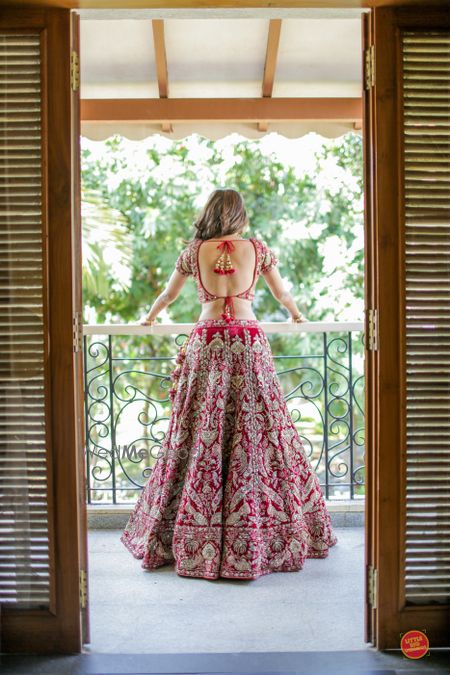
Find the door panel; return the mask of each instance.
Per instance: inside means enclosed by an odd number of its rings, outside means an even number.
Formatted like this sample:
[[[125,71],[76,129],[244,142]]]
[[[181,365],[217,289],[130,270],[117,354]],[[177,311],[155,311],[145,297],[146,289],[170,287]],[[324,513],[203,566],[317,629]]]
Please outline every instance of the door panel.
[[[84,386],[83,375],[84,371],[82,333],[83,318],[82,293],[82,254],[81,199],[80,132],[80,15],[72,11],[71,18],[71,52],[73,76],[71,98],[72,178],[72,233],[73,237],[72,260],[72,273],[73,305],[76,322],[77,339],[74,351],[74,372],[76,429],[77,435],[76,439],[78,460],[78,493],[79,509],[78,540],[80,560],[82,643],[90,643],[88,571],[88,538],[86,496],[87,492],[86,479],[84,404]]]
[[[447,11],[436,9],[383,8],[372,11],[370,21],[374,48],[375,78],[369,94],[373,113],[371,120],[372,163],[370,181],[374,196],[373,238],[377,256],[373,261],[378,313],[378,386],[374,425],[376,430],[376,461],[369,491],[378,495],[378,508],[374,511],[371,524],[377,540],[374,553],[378,579],[373,614],[375,644],[380,648],[400,648],[401,633],[414,629],[426,631],[431,647],[450,647],[450,447],[447,436],[450,429],[450,314],[450,204],[449,191],[450,169],[450,23]]]
[[[376,643],[374,613],[374,604],[371,597],[371,586],[375,567],[377,535],[377,521],[374,515],[377,511],[377,492],[373,488],[373,477],[376,473],[377,454],[376,450],[377,388],[378,376],[377,372],[378,360],[378,352],[373,329],[376,324],[376,316],[374,312],[378,306],[374,274],[377,267],[376,263],[375,226],[376,225],[374,191],[372,182],[373,176],[373,134],[374,130],[373,109],[373,98],[370,85],[370,47],[373,43],[372,24],[369,14],[362,14],[362,62],[363,138],[364,188],[365,258],[365,332],[365,409],[366,413],[365,434],[365,464],[366,468],[365,523],[365,629],[364,638],[366,642]]]
[[[3,112],[0,118],[2,145],[0,164],[4,188],[0,203],[1,308],[2,338],[0,376],[2,380],[0,404],[0,493],[1,507],[0,584],[2,596],[1,645],[4,652],[62,653],[79,652],[81,647],[79,574],[80,563],[79,540],[71,534],[80,529],[80,509],[75,478],[78,470],[75,364],[73,346],[73,242],[72,238],[73,202],[72,98],[70,80],[71,19],[69,10],[2,10],[0,32]]]
[[[404,30],[402,34],[403,95],[404,255],[404,287],[405,295],[404,318],[405,333],[403,347],[406,367],[405,390],[406,499],[405,526],[406,533],[404,598],[410,605],[450,604],[450,300],[450,30],[431,31]]]
[[[42,131],[41,120],[41,37],[38,31],[26,32],[0,34],[2,113],[1,169],[7,189],[0,194],[0,238],[1,296],[0,327],[2,338],[0,373],[0,508],[2,515],[0,550],[0,598],[5,607],[11,605],[24,608],[50,608],[53,604],[53,584],[49,574],[54,560],[51,515],[47,507],[48,492],[51,488],[51,467],[47,466],[47,449],[49,442],[49,430],[46,424],[46,401],[43,395],[48,380],[45,359],[48,348],[47,332],[45,328],[45,277],[42,262],[45,246],[42,235],[45,224],[42,212],[36,205],[40,204],[43,187],[41,156]]]

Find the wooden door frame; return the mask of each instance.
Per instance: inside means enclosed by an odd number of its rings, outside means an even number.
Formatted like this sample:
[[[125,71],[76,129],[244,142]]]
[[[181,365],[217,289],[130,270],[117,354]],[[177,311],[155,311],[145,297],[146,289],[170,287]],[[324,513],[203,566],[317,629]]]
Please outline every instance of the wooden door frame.
[[[23,9],[3,8],[0,19],[0,29],[6,32],[40,32],[42,48],[41,82],[42,142],[42,191],[44,314],[47,332],[46,373],[47,444],[50,559],[50,605],[48,609],[19,609],[6,605],[2,606],[1,629],[1,642],[4,651],[19,653],[79,653],[81,649],[79,586],[79,550],[77,533],[80,527],[79,491],[76,478],[79,467],[77,451],[75,408],[75,374],[73,354],[72,315],[73,280],[71,275],[73,254],[71,204],[73,184],[71,148],[70,27],[70,11],[62,9]]]
[[[74,353],[75,385],[75,428],[77,436],[76,442],[78,459],[77,466],[77,490],[79,506],[78,538],[79,554],[80,596],[80,613],[82,636],[82,644],[90,642],[89,584],[88,563],[88,544],[87,495],[87,484],[85,451],[86,445],[84,411],[84,359],[82,326],[83,322],[82,281],[82,233],[81,210],[81,158],[80,77],[80,15],[73,11],[70,16],[71,46],[71,53],[75,54],[78,62],[75,66],[78,70],[77,85],[72,85],[71,102],[71,146],[72,150],[71,169],[73,178],[71,186],[72,192],[71,202],[72,214],[72,267],[73,289],[72,305],[74,314],[78,319],[76,326],[78,330],[77,349]]]
[[[396,156],[398,123],[394,95],[396,91],[396,74],[389,64],[395,63],[396,45],[394,37],[387,43],[380,44],[380,33],[375,33],[373,13],[369,18],[371,35],[375,49],[375,60],[376,95],[371,102],[372,122],[372,217],[372,233],[375,256],[373,268],[373,299],[378,315],[378,350],[373,365],[373,379],[374,407],[372,420],[374,446],[371,460],[373,471],[369,489],[374,503],[369,528],[372,532],[373,552],[373,564],[383,584],[377,584],[375,606],[372,611],[374,643],[379,649],[386,645],[387,634],[384,625],[379,620],[381,611],[386,611],[384,606],[395,597],[396,574],[395,557],[399,552],[399,523],[391,511],[398,489],[397,482],[399,473],[398,454],[392,456],[392,448],[400,448],[399,428],[398,387],[400,372],[400,355],[397,350],[400,338],[400,322],[392,319],[399,316],[400,286],[398,275],[398,192],[400,183],[397,164],[392,158]],[[386,555],[383,543],[389,540],[393,557],[388,580],[382,564]],[[389,21],[391,9],[377,13],[381,20]],[[379,493],[380,481],[384,481],[383,495]],[[400,645],[400,636],[396,635],[396,645]],[[380,408],[384,417],[380,421]]]
[[[38,27],[47,42],[43,67],[43,84],[45,95],[43,109],[44,132],[49,154],[43,156],[43,173],[48,199],[47,219],[48,271],[47,293],[50,346],[48,357],[51,396],[49,403],[51,426],[50,467],[52,473],[50,508],[50,524],[53,520],[54,572],[54,600],[49,611],[19,612],[13,608],[3,608],[2,639],[9,652],[79,653],[82,646],[79,588],[80,556],[79,532],[83,532],[83,511],[84,495],[81,491],[76,423],[76,376],[72,348],[73,307],[66,299],[75,297],[74,280],[65,273],[72,268],[74,249],[71,218],[67,206],[74,180],[71,152],[70,46],[70,12],[65,9],[26,9],[20,6],[29,4],[10,0],[11,8],[3,8],[0,28],[10,28],[12,18],[17,28]],[[394,470],[388,451],[396,440],[400,448],[399,412],[400,353],[392,350],[378,354],[383,373],[390,372],[390,377],[383,376],[376,393],[378,401],[382,396],[392,403],[390,417],[374,430],[378,452],[368,459],[374,482],[366,508],[377,536],[382,524],[395,542],[400,541],[401,524],[392,518],[392,502],[400,509],[399,492],[403,458],[395,457]],[[400,166],[391,162],[388,181],[381,175],[374,175],[374,190],[391,196],[379,203],[374,223],[376,245],[388,263],[389,282],[370,291],[380,309],[393,302],[400,317],[400,282],[393,270],[398,268],[399,234],[387,226],[398,221],[398,199],[393,199],[393,187],[398,190],[401,184]],[[384,545],[375,555],[384,557],[393,578],[384,580],[378,598],[379,607],[399,612],[401,598],[399,581],[400,559],[398,543],[395,550],[388,551]],[[304,8],[323,7],[323,0],[249,2],[217,0],[208,4],[208,8]],[[381,118],[391,125],[387,134],[377,140],[376,158],[378,166],[397,143],[396,133],[399,129],[398,101]],[[379,311],[380,343],[400,344],[400,322]],[[137,0],[130,5],[145,8],[203,8],[203,2]],[[336,8],[407,4],[405,0],[375,0],[364,2],[348,0],[330,0],[330,6]],[[397,626],[380,624],[377,620],[376,628],[378,649],[398,638]],[[34,5],[61,6],[79,9],[79,0],[36,0]],[[391,71],[386,79],[376,83],[390,97],[399,91]],[[396,54],[393,42],[380,48],[378,58],[385,61]],[[118,7],[113,1],[90,0],[89,7]],[[387,491],[378,502],[376,487],[386,480]],[[405,10],[398,8],[399,16],[406,18]],[[387,15],[388,10],[383,8],[374,11]],[[382,122],[377,115],[377,130]],[[446,0],[437,5],[450,6]],[[427,6],[428,15],[434,12]]]
[[[372,147],[373,119],[373,98],[365,85],[366,75],[365,50],[372,42],[370,14],[363,14],[361,24],[362,37],[361,42],[362,93],[363,105],[362,123],[364,190],[364,255],[365,355],[364,363],[365,397],[365,530],[365,578],[364,597],[365,607],[364,638],[366,642],[376,643],[375,630],[374,611],[370,601],[369,590],[371,572],[375,567],[376,553],[376,539],[375,530],[377,522],[375,516],[377,509],[376,497],[378,493],[373,488],[376,469],[377,446],[375,421],[377,417],[377,393],[376,389],[377,361],[377,351],[369,348],[367,337],[370,331],[370,320],[369,311],[377,308],[376,286],[373,274],[376,267],[376,242],[373,230],[376,224],[373,179],[374,171]]]

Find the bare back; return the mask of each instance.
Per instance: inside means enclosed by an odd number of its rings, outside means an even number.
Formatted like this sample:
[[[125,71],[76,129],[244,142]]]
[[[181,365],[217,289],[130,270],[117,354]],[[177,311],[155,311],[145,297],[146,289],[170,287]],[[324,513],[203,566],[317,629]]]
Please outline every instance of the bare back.
[[[214,272],[215,263],[221,251],[217,248],[220,242],[213,240],[204,240],[198,248],[198,268],[200,281],[204,289],[212,295],[220,296],[220,298],[204,303],[200,319],[209,318],[216,318],[220,316],[223,304],[222,297],[233,296],[236,318],[256,318],[252,309],[252,298],[244,297],[235,297],[241,294],[248,295],[248,291],[252,291],[256,277],[255,271],[256,263],[256,250],[251,240],[239,239],[229,239],[235,248],[230,255],[235,273],[221,275]]]
[[[202,304],[202,310],[199,320],[223,318],[227,320],[238,319],[256,319],[252,307],[256,284],[259,274],[263,274],[278,263],[276,256],[261,240],[252,237],[248,239],[238,238],[222,238],[203,240],[195,240],[180,254],[175,267],[183,275],[192,274],[196,280],[199,299]]]

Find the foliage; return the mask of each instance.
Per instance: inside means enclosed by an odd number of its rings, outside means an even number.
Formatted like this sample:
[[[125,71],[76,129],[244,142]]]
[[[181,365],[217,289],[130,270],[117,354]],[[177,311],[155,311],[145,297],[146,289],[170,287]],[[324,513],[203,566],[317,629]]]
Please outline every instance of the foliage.
[[[104,142],[102,152],[94,154],[87,146],[82,148],[83,284],[85,323],[136,323],[163,289],[185,241],[193,236],[192,222],[209,192],[223,184],[241,191],[250,217],[250,233],[263,238],[280,258],[279,270],[303,313],[312,321],[361,319],[363,288],[362,152],[360,136],[349,134],[333,141],[324,143],[309,174],[300,174],[295,168],[264,152],[259,142],[239,141],[226,152],[213,142],[196,136],[161,147],[157,141],[145,151],[143,162],[130,154],[129,145],[117,135]],[[109,388],[109,373],[105,366],[106,349],[92,335],[93,347],[87,353],[90,410],[89,440],[91,469],[101,498],[110,498],[110,494],[102,491],[109,476],[108,463],[113,437],[126,444],[145,440],[151,450],[161,441],[154,434],[152,420],[166,420],[163,400],[174,353],[173,339],[150,336],[117,336],[111,342],[115,396],[119,392],[126,409],[117,426],[105,411],[104,397]],[[269,340],[288,393],[293,413],[320,383],[317,374],[322,369],[323,333],[306,333],[300,341],[296,335],[270,335]],[[310,402],[301,408],[300,431],[313,439],[315,461],[319,463],[326,415],[333,415],[326,407],[321,391],[314,408]],[[192,279],[188,279],[180,298],[168,307],[162,318],[176,322],[193,322],[198,318],[200,308]],[[288,312],[275,301],[263,280],[259,279],[254,305],[256,316],[262,320],[285,320]],[[327,422],[327,437],[337,457],[334,461],[339,470],[339,450],[348,433],[347,416],[339,407],[333,413],[344,418]],[[333,363],[326,380],[337,401],[345,401],[347,385]],[[126,490],[130,489],[125,473],[135,479],[143,467],[124,461],[118,483]],[[362,410],[352,406],[353,428],[363,428]],[[354,365],[363,348],[356,343],[352,352]],[[358,446],[354,456],[361,460],[363,449]]]
[[[193,233],[192,223],[205,196],[217,186],[225,184],[242,192],[250,218],[250,232],[262,238],[274,249],[280,260],[280,271],[304,314],[311,320],[327,320],[359,318],[363,287],[362,209],[362,173],[361,140],[358,135],[348,134],[330,143],[325,140],[312,175],[299,175],[292,166],[285,165],[276,157],[263,152],[258,141],[239,141],[232,149],[232,161],[227,162],[223,150],[219,150],[214,142],[200,137],[174,142],[167,148],[151,147],[147,149],[145,162],[138,165],[130,157],[123,138],[114,136],[104,142],[104,153],[94,157],[88,148],[82,149],[82,196],[84,213],[83,222],[83,242],[84,305],[97,322],[137,322],[165,286],[177,256]],[[183,299],[169,306],[165,318],[172,321],[195,321],[200,313],[192,278],[183,290]],[[254,306],[256,315],[262,320],[286,320],[288,312],[277,303],[264,283],[259,280]],[[95,223],[102,236],[95,235]],[[104,259],[107,252],[109,240],[109,260]],[[111,264],[111,249],[116,251]]]

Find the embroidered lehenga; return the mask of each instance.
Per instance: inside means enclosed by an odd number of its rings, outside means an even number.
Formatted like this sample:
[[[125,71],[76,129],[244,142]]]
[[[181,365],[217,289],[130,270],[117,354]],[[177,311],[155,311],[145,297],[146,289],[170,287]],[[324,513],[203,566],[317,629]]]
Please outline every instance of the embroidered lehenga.
[[[182,274],[195,276],[200,302],[225,297],[222,318],[198,320],[177,357],[170,390],[172,409],[167,432],[151,476],[141,493],[120,539],[136,559],[142,559],[142,568],[149,569],[174,563],[177,575],[215,579],[220,578],[253,579],[269,573],[301,570],[306,558],[323,558],[337,541],[317,477],[309,461],[286,404],[267,338],[257,319],[236,319],[231,296],[214,296],[204,288],[199,272],[198,251],[201,241],[197,240],[187,246],[177,260],[176,267]],[[256,260],[252,286],[238,296],[253,299],[257,277],[279,262],[272,251],[262,240],[252,238]],[[219,264],[218,269],[230,269],[225,249],[225,263]]]

